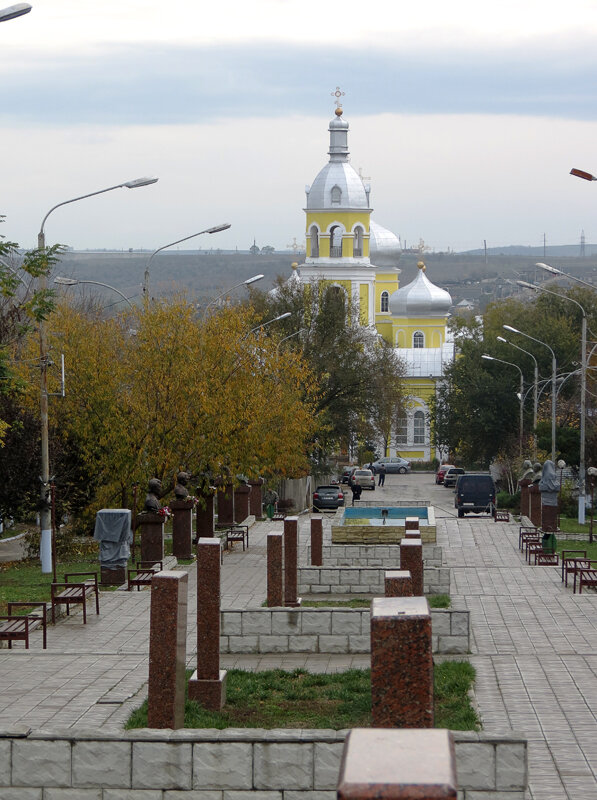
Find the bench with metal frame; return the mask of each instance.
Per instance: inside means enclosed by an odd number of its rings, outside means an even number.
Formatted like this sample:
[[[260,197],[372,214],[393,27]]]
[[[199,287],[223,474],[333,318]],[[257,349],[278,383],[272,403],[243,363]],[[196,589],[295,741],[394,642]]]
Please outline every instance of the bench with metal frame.
[[[496,509],[494,511],[494,522],[510,522],[510,515],[508,510]]]
[[[95,597],[96,612],[99,616],[99,590],[97,573],[70,573],[64,575],[64,582],[51,583],[51,605],[52,623],[55,624],[55,609],[56,605],[62,604],[66,605],[66,613],[69,615],[71,605],[76,604],[82,605],[83,613],[83,621],[86,625],[86,602],[89,597]],[[73,577],[86,578],[84,581],[74,583],[68,580]]]
[[[45,602],[15,602],[8,602],[8,615],[0,615],[0,640],[8,641],[8,648],[12,649],[12,641],[25,641],[25,648],[29,650],[29,634],[41,625],[43,634],[43,649],[47,649],[47,611]],[[27,608],[40,609],[39,613],[30,612],[19,616],[12,614],[14,608]]]
[[[541,551],[534,551],[534,565],[548,565],[559,566],[559,554],[556,552],[552,553]]]
[[[241,541],[243,546],[243,552],[245,549],[245,541],[247,549],[249,548],[249,529],[248,525],[234,524],[216,524],[216,532],[221,538],[225,538],[225,549],[229,549],[229,544],[233,543],[237,541]]]
[[[136,569],[127,569],[127,580],[128,584],[127,589],[130,592],[135,585],[140,592],[141,586],[150,586],[152,581],[153,576],[163,569],[163,561],[136,561]]]
[[[526,541],[531,538],[537,538],[540,534],[540,530],[533,526],[519,526],[519,550],[522,552],[525,548]]]
[[[576,593],[577,579],[578,577],[579,594],[582,593],[583,585],[584,587],[597,589],[597,560],[587,560],[587,566],[578,565],[574,572],[574,577],[573,592]]]
[[[562,550],[561,557],[561,579],[567,587],[567,578],[569,569],[568,566],[568,562],[572,563],[577,559],[587,559],[587,550],[578,550]],[[573,571],[573,567],[571,566],[569,571]]]

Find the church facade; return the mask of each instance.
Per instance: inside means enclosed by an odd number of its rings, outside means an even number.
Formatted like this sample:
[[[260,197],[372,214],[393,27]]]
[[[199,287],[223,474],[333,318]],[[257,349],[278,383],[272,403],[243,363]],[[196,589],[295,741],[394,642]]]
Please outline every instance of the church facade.
[[[407,412],[392,436],[388,455],[400,455],[411,460],[429,460],[438,455],[432,446],[429,418],[430,401],[443,378],[445,369],[454,357],[454,345],[446,326],[452,300],[448,292],[433,284],[426,276],[424,263],[419,262],[417,278],[404,287],[400,287],[398,262],[401,254],[400,239],[371,219],[370,188],[349,163],[348,122],[343,119],[343,110],[337,102],[335,116],[329,124],[329,160],[306,189],[306,258],[299,271],[301,281],[321,280],[341,289],[358,302],[362,324],[375,327],[379,335],[395,347],[406,368]]]

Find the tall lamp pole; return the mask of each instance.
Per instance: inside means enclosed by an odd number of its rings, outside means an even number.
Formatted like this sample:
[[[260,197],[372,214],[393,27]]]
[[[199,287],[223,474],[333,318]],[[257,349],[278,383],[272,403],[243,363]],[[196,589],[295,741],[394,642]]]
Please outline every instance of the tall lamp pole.
[[[587,333],[587,318],[585,309],[580,303],[570,297],[524,281],[516,281],[524,288],[528,288],[550,294],[573,303],[581,310],[582,317],[581,330],[581,376],[580,399],[580,431],[579,464],[579,480],[578,517],[579,524],[585,524],[585,498],[586,494],[585,459],[586,401],[586,383],[587,361],[586,349]],[[542,268],[548,265],[536,264]]]
[[[81,284],[87,284],[98,285],[109,289],[119,294],[128,305],[132,308],[133,306],[129,299],[119,290],[115,287],[108,284],[97,281],[89,280],[82,280],[59,276],[54,279],[54,283],[66,286],[73,286]]]
[[[210,307],[214,305],[218,300],[227,295],[233,291],[237,288],[244,285],[248,286],[263,279],[265,277],[264,274],[258,274],[236,284],[217,296],[212,300],[208,304],[205,308],[203,315],[205,315]]]
[[[551,422],[552,454],[552,460],[555,466],[556,440],[556,404],[557,400],[556,387],[557,367],[555,354],[553,350],[548,344],[529,335],[511,326],[503,324],[503,328],[507,331],[521,335],[547,348],[551,352],[552,358],[552,418]]]
[[[520,374],[520,392],[519,415],[519,443],[520,457],[523,453],[523,421],[524,399],[524,382],[522,370],[517,364],[510,362],[485,354],[481,356],[484,359],[494,361],[512,366],[518,370]]]
[[[227,223],[218,225],[187,236],[158,248],[152,253],[147,261],[144,275],[143,290],[144,297],[147,298],[149,294],[149,283],[150,267],[152,259],[161,251],[203,234],[211,234],[225,230],[231,227],[231,223]]]
[[[48,392],[47,383],[47,373],[49,362],[46,330],[43,320],[39,322],[40,358],[40,408],[41,430],[41,464],[40,527],[41,531],[40,552],[42,573],[52,573],[52,543],[50,493],[49,458]],[[157,182],[158,178],[140,178],[64,201],[57,204],[50,209],[43,218],[38,235],[38,250],[43,254],[46,246],[44,226],[46,221],[52,212],[62,206],[119,188],[137,188]],[[47,290],[47,274],[42,274],[39,280],[41,291]]]
[[[538,404],[538,364],[536,359],[533,354],[501,336],[496,336],[497,340],[503,343],[506,343],[531,357],[534,363],[534,374],[533,397],[533,457],[536,461],[537,453],[537,436],[536,432]]]

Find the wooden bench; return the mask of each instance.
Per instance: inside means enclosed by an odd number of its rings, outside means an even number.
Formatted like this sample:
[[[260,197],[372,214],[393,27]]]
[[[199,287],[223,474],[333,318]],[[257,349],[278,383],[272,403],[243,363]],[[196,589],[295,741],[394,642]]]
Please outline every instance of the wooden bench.
[[[8,615],[0,616],[0,640],[8,641],[8,648],[12,649],[12,642],[20,640],[25,641],[25,648],[29,649],[29,635],[36,628],[41,626],[43,633],[43,649],[47,648],[47,611],[45,602],[19,602],[8,602]],[[14,608],[36,608],[38,611],[16,616],[12,613]]]
[[[234,524],[230,525],[220,525],[216,524],[216,530],[221,537],[225,539],[225,549],[229,549],[229,545],[237,541],[241,541],[243,546],[243,552],[245,549],[245,541],[247,549],[249,548],[249,529],[247,525]]]
[[[559,557],[558,553],[548,553],[540,551],[536,551],[534,554],[534,565],[552,565],[559,566]]]
[[[530,564],[533,556],[535,552],[539,552],[543,551],[542,536],[538,536],[533,539],[527,539],[525,543],[525,560]]]
[[[64,575],[64,583],[51,583],[51,603],[52,623],[55,624],[55,609],[56,605],[62,604],[66,605],[66,612],[69,616],[70,609],[70,605],[75,604],[81,604],[83,609],[83,621],[86,625],[86,604],[88,597],[95,596],[96,612],[99,615],[99,590],[97,573],[70,573]],[[74,577],[85,578],[83,582],[72,583],[69,579]]]
[[[154,575],[163,569],[163,561],[156,562],[148,561],[136,561],[136,569],[127,569],[127,575],[128,585],[127,590],[130,592],[135,585],[140,592],[141,586],[150,586]]]
[[[522,551],[525,549],[525,544],[527,539],[535,537],[536,538],[539,534],[539,530],[533,526],[519,526],[519,550]]]
[[[583,586],[591,588],[597,589],[597,565],[597,561],[592,561],[591,564],[592,564],[591,568],[578,568],[575,573],[574,586],[574,591],[576,591],[576,578],[579,577],[579,594],[582,593]]]
[[[562,550],[561,557],[562,557],[561,566],[561,580],[566,582],[567,587],[567,574],[568,570],[567,563],[568,561],[572,562],[578,558],[582,558],[587,559],[587,554],[586,550]]]
[[[494,514],[494,522],[510,522],[510,517],[508,510],[503,510],[495,509]]]

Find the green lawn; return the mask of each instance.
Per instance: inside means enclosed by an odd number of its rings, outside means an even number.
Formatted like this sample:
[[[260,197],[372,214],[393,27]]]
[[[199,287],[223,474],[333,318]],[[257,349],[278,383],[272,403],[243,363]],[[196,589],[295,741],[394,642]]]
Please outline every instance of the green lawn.
[[[337,607],[360,608],[369,608],[371,604],[371,600],[366,598],[355,598],[347,600],[306,600],[301,602],[301,607]],[[430,595],[426,596],[430,608],[449,608],[451,604],[451,600],[449,595],[441,594],[436,595]]]
[[[195,702],[187,699],[185,706],[185,727],[222,729],[232,727],[255,728],[294,728],[341,729],[353,727],[369,727],[371,723],[371,699],[370,670],[354,670],[332,674],[316,674],[298,669],[292,672],[273,670],[262,672],[248,672],[241,670],[229,670],[227,674],[227,701],[221,712],[206,711]],[[435,666],[435,727],[459,730],[476,730],[480,727],[478,718],[470,703],[468,692],[474,683],[475,671],[468,662],[447,661]],[[147,700],[141,707],[133,712],[125,727],[129,729],[147,726]]]
[[[586,551],[588,558],[597,560],[597,541],[590,543],[586,540],[562,539],[557,540],[556,548],[557,552],[561,554],[562,550],[579,550]]]
[[[52,573],[42,573],[39,560],[29,560],[18,562],[13,562],[4,566],[0,564],[0,614],[7,614],[7,603],[13,601],[50,601],[50,585],[53,579]],[[97,559],[57,564],[57,580],[62,583],[65,573],[82,572],[97,572],[99,579],[100,566]]]

